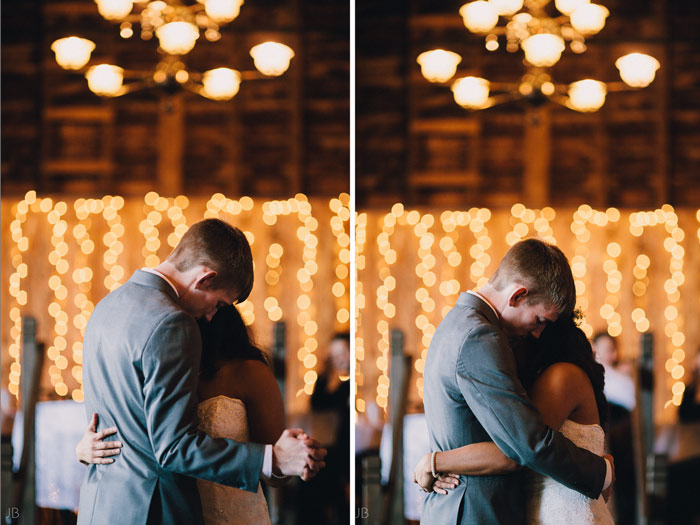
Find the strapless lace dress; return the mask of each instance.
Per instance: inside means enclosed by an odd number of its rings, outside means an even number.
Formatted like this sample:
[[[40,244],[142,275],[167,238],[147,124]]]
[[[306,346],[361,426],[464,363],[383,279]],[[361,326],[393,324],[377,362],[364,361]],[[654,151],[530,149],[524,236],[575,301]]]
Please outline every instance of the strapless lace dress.
[[[270,525],[270,520],[267,504],[261,487],[254,493],[204,480],[197,480],[205,525]],[[245,404],[241,400],[222,396],[218,396],[201,402],[198,406],[199,428],[214,438],[228,438],[243,442],[248,441],[249,437]]]
[[[530,473],[528,479],[526,524],[534,525],[613,525],[614,522],[602,496],[597,499],[591,499],[563,485],[548,477],[535,473]],[[583,425],[567,419],[561,426],[560,431],[575,444],[596,454],[602,456],[604,452],[604,443],[605,433],[599,425]]]

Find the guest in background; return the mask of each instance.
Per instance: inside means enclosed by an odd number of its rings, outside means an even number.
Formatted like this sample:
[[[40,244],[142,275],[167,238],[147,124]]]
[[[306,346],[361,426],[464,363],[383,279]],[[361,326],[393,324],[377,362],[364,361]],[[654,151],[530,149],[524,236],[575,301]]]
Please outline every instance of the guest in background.
[[[306,525],[326,524],[330,525],[347,523],[349,514],[350,415],[349,410],[350,386],[350,333],[336,333],[330,341],[329,352],[323,370],[316,381],[310,404],[313,412],[325,413],[332,412],[336,414],[337,425],[333,442],[325,444],[328,451],[326,458],[326,468],[313,480],[301,486],[301,501],[298,523]]]
[[[686,383],[681,404],[678,413],[680,422],[685,423],[696,422],[700,421],[700,400],[698,396],[700,392],[700,349],[699,349],[694,362],[692,370]]]
[[[610,452],[615,459],[616,481],[613,487],[613,507],[617,525],[632,525],[636,523],[636,481],[631,412],[636,408],[636,397],[635,384],[630,374],[632,369],[620,366],[616,340],[606,332],[601,332],[594,335],[593,346],[596,358],[605,368],[605,385],[604,392],[609,405],[608,442]]]

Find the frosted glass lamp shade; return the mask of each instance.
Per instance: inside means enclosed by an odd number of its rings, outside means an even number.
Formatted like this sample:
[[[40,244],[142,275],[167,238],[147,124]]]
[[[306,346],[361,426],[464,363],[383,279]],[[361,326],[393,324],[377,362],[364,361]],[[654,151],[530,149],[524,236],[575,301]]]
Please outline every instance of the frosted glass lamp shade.
[[[95,0],[100,14],[104,19],[116,21],[124,19],[131,11],[133,6],[133,0]]]
[[[645,54],[637,53],[632,53],[618,58],[615,64],[619,70],[622,80],[631,87],[642,88],[647,86],[654,80],[656,71],[660,68],[660,63],[655,58]]]
[[[490,0],[490,4],[499,16],[510,16],[514,14],[520,10],[523,6],[524,0]]]
[[[98,95],[105,96],[115,96],[120,95],[123,87],[123,74],[124,70],[120,67],[106,64],[101,64],[90,68],[86,74],[89,89]]]
[[[590,0],[555,0],[555,6],[559,12],[565,15],[570,16],[575,10],[583,5],[590,3]]]
[[[608,9],[600,5],[589,3],[578,7],[570,16],[570,20],[573,27],[580,33],[584,35],[592,35],[598,33],[605,25],[606,19],[609,14]]]
[[[488,1],[478,0],[463,5],[460,9],[459,12],[463,19],[463,22],[469,31],[476,33],[486,33],[493,29],[498,22],[498,14],[494,8]]]
[[[490,84],[488,80],[479,77],[467,76],[456,80],[451,87],[455,101],[462,107],[470,109],[483,109],[489,106],[489,100]]]
[[[590,112],[597,111],[604,104],[607,91],[606,85],[602,82],[590,79],[585,79],[569,85],[568,91],[570,107],[578,111],[585,112]]]
[[[234,97],[239,91],[241,80],[241,75],[238,71],[223,67],[206,71],[203,75],[202,81],[203,87],[201,93],[208,98],[216,100],[228,100]]]
[[[208,16],[217,23],[220,24],[228,23],[232,21],[239,15],[243,0],[206,0],[205,7],[205,11]]]
[[[459,54],[453,52],[441,49],[436,49],[419,54],[417,61],[421,68],[421,73],[428,81],[439,83],[446,82],[454,76],[457,66],[462,60]]]
[[[281,76],[289,67],[290,61],[295,55],[294,51],[289,47],[283,44],[275,42],[266,42],[252,47],[250,53],[254,60],[255,67],[263,74],[269,76]]]
[[[199,36],[199,31],[195,25],[184,21],[178,21],[165,24],[156,29],[156,35],[159,41],[160,47],[167,53],[173,55],[183,55],[189,53],[193,48]]]
[[[90,59],[91,53],[95,48],[95,44],[91,41],[83,38],[73,36],[57,40],[52,43],[51,48],[54,52],[57,63],[64,69],[78,70],[85,66]]]
[[[558,62],[565,47],[563,39],[557,35],[546,33],[541,33],[526,38],[521,44],[526,60],[533,65],[537,67],[550,67]]]

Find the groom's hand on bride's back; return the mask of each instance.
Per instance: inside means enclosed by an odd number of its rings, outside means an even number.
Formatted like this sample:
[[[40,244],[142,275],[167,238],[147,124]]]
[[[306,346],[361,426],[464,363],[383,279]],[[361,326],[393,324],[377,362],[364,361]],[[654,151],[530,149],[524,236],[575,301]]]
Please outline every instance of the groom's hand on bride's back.
[[[286,429],[273,447],[273,471],[274,475],[293,476],[299,476],[305,481],[315,476],[321,468],[325,466],[324,460],[327,450],[320,448],[317,442],[304,433],[303,429]]]

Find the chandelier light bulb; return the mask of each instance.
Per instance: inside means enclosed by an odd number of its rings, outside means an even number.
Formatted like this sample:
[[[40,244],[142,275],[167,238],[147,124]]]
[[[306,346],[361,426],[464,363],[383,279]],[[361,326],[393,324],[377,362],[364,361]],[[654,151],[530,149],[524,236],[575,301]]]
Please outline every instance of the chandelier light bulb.
[[[622,80],[631,87],[642,88],[647,86],[654,80],[656,71],[660,68],[660,63],[655,58],[645,54],[637,53],[632,53],[618,58],[615,64],[619,70]]]
[[[105,96],[115,96],[120,95],[123,87],[123,68],[117,66],[105,64],[101,64],[90,68],[86,74],[89,89],[98,95]]]
[[[90,59],[91,53],[95,48],[95,44],[92,41],[74,36],[57,40],[52,43],[51,48],[55,54],[55,59],[61,68],[73,70],[78,70],[85,66]]]
[[[205,11],[208,16],[218,24],[222,24],[231,22],[239,15],[241,6],[245,2],[242,0],[206,0],[205,5]]]
[[[127,16],[131,12],[133,5],[133,0],[95,0],[99,12],[101,16],[108,20],[121,20]]]
[[[457,66],[462,60],[460,56],[456,53],[442,49],[436,49],[419,54],[417,61],[421,68],[421,73],[428,81],[438,83],[446,82],[454,76]]]
[[[195,25],[184,21],[178,21],[165,24],[156,29],[156,35],[159,41],[160,47],[167,53],[173,55],[183,55],[189,53],[193,48],[199,35],[199,31]]]
[[[570,16],[575,10],[583,5],[590,3],[590,0],[555,0],[555,6],[558,11],[565,15]]]
[[[489,4],[490,3],[498,15],[503,16],[510,16],[514,14],[520,10],[523,6],[525,0],[490,0]]]
[[[606,85],[602,82],[590,79],[586,79],[570,84],[568,89],[569,101],[569,107],[581,112],[590,112],[597,111],[604,104],[607,91]]]
[[[222,67],[206,71],[203,75],[202,80],[203,85],[201,93],[208,98],[216,100],[229,100],[235,96],[239,91],[241,80],[241,75],[238,71],[231,69]]]
[[[455,101],[461,106],[468,109],[483,109],[489,106],[489,96],[490,84],[488,80],[478,77],[468,76],[457,79],[452,85],[451,89],[453,93]]]
[[[606,19],[609,14],[608,9],[601,5],[589,3],[578,7],[570,16],[570,20],[573,27],[580,33],[584,35],[592,35],[598,33],[605,25]]]
[[[459,12],[463,19],[464,24],[469,31],[476,33],[486,33],[495,27],[498,22],[498,14],[490,2],[482,0],[478,0],[463,5],[460,9]]]
[[[263,74],[269,76],[278,76],[283,74],[289,67],[290,61],[295,55],[294,51],[289,47],[283,44],[275,42],[266,42],[255,46],[250,50],[250,54],[253,58],[255,67]]]
[[[563,39],[557,35],[546,33],[541,33],[529,37],[522,41],[521,46],[525,54],[526,60],[531,64],[537,67],[550,67],[558,62],[565,47]]]

